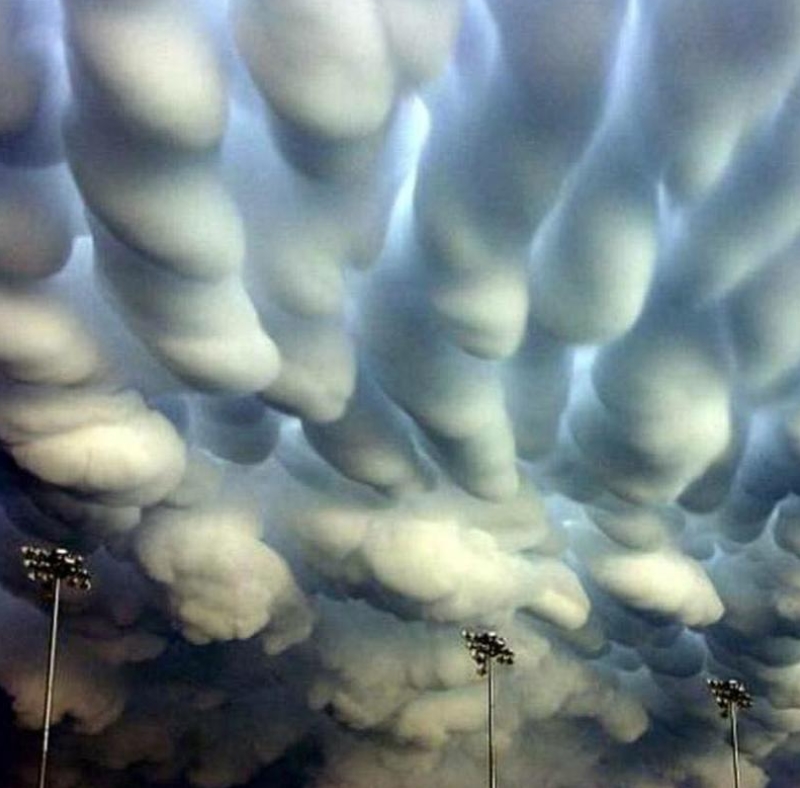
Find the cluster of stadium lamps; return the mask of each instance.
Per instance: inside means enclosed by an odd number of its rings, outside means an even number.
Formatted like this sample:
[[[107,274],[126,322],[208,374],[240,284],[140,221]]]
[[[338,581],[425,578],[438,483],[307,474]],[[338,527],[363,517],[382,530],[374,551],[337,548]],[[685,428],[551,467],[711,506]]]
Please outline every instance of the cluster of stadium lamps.
[[[50,724],[51,720],[61,583],[79,591],[88,591],[91,587],[91,578],[81,555],[60,547],[50,549],[25,545],[21,550],[28,579],[40,586],[53,601],[44,707],[42,753],[39,771],[38,788],[45,788]],[[494,663],[509,666],[514,664],[515,655],[505,639],[494,631],[475,631],[463,629],[461,635],[480,676],[487,677],[488,735],[488,774],[489,788],[496,788],[497,781],[494,741]],[[753,700],[743,683],[735,679],[708,679],[708,687],[720,709],[721,716],[730,720],[733,752],[734,788],[739,788],[739,761],[736,710],[751,708]]]
[[[85,567],[83,556],[63,548],[48,549],[34,546],[23,546],[21,551],[28,578],[46,590],[54,593],[56,584],[62,581],[72,588],[83,591],[91,589],[91,579],[88,571]]]
[[[708,679],[707,684],[720,710],[720,714],[724,719],[733,716],[736,709],[752,708],[753,699],[742,682],[734,679],[723,680],[717,679]]]
[[[493,631],[485,631],[475,632],[465,629],[460,633],[471,656],[477,667],[478,675],[483,676],[487,674],[489,667],[495,659],[500,664],[512,665],[514,661],[514,653],[508,645],[505,639]]]

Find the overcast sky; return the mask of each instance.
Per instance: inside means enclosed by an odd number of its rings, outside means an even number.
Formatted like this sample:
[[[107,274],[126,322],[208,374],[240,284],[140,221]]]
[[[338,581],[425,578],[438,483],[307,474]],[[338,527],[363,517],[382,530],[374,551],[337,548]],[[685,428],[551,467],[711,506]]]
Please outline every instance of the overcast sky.
[[[22,544],[63,545],[84,553],[94,581],[90,593],[64,592],[50,772],[50,788],[480,788],[486,781],[486,680],[478,676],[458,633],[464,627],[497,629],[517,653],[516,664],[497,668],[497,750],[502,788],[722,788],[731,782],[731,749],[705,679],[742,678],[757,699],[740,723],[745,788],[788,788],[800,784],[800,3],[785,0],[61,0],[0,0],[0,748],[8,786],[35,785],[50,610],[20,566]]]

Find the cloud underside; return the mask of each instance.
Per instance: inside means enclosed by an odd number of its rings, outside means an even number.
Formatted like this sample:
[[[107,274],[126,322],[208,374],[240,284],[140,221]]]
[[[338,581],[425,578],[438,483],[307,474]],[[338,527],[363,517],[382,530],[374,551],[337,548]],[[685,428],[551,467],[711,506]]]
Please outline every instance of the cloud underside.
[[[516,652],[514,666],[497,665],[497,752],[504,786],[716,788],[729,777],[730,749],[704,678],[742,678],[757,700],[740,721],[743,784],[774,788],[800,781],[800,267],[800,9],[795,1],[553,0],[141,0],[0,0],[0,625],[0,685],[13,715],[11,783],[34,786],[50,606],[26,580],[18,555],[22,544],[64,545],[84,553],[94,581],[91,592],[64,591],[51,779],[57,788],[268,785],[319,788],[476,788],[486,781],[486,688],[459,636],[463,627],[497,629]]]

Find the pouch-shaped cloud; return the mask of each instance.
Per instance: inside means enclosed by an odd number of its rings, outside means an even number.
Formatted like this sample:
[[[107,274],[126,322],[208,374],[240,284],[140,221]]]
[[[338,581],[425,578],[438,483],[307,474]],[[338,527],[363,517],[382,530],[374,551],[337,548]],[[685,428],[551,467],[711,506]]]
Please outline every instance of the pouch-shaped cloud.
[[[151,351],[176,375],[201,389],[231,393],[250,393],[269,383],[278,373],[280,361],[278,352],[272,340],[264,331],[241,283],[234,277],[206,281],[181,277],[159,269],[98,227],[96,253],[103,279],[120,302],[128,323]]]
[[[425,604],[434,619],[457,620],[476,616],[483,611],[514,605],[568,629],[576,628],[584,624],[588,613],[588,604],[580,584],[566,567],[555,559],[527,557],[516,559],[504,555],[498,551],[491,536],[479,530],[471,530],[461,533],[452,525],[421,520],[386,526],[367,534],[362,550],[366,560],[374,569],[376,578],[391,591],[415,597]],[[452,562],[448,565],[441,559],[445,556]]]
[[[315,0],[292,0],[275,6],[256,0],[243,0],[234,4],[234,24],[239,44],[256,83],[278,115],[287,122],[307,131],[333,140],[363,137],[381,129],[393,107],[398,89],[433,76],[444,63],[457,27],[459,4],[456,0],[434,3],[424,0],[401,3],[394,1],[379,4],[369,0],[359,0],[342,13],[334,13],[330,7]],[[424,35],[417,37],[414,32],[424,30]]]
[[[19,3],[5,0],[0,8],[0,14],[3,44],[2,49],[3,55],[0,64],[0,81],[5,99],[0,120],[0,133],[5,138],[20,134],[28,129],[32,123],[40,100],[43,87],[42,63],[35,58],[19,40],[18,36],[22,25],[19,16]]]
[[[800,447],[798,430],[800,426],[796,402],[788,402],[781,407],[773,409],[753,420],[747,446],[739,464],[728,495],[718,513],[719,527],[730,538],[743,542],[755,539],[762,533],[776,505],[800,487],[797,464],[797,458]]]
[[[313,492],[286,477],[280,487],[284,500],[281,516],[285,526],[297,541],[302,555],[325,576],[361,590],[369,597],[371,586],[379,599],[381,590],[396,598],[400,611],[406,603],[425,611],[425,617],[442,622],[489,616],[509,607],[524,610],[559,627],[574,629],[583,625],[588,615],[588,601],[574,574],[558,559],[545,555],[507,553],[489,531],[482,530],[482,517],[474,525],[460,520],[456,501],[438,500],[423,493],[401,514],[378,501],[355,503],[342,498],[343,489]],[[534,547],[541,540],[546,551],[552,550],[543,535],[522,547]],[[494,513],[495,521],[502,524],[502,507]],[[511,509],[506,516],[512,521],[515,513]]]
[[[727,611],[724,625],[746,637],[756,638],[763,634],[796,636],[800,622],[797,587],[799,566],[795,557],[779,550],[769,534],[764,534],[749,552],[740,554],[733,553],[722,557],[711,567],[710,573],[726,605]],[[746,585],[739,576],[744,567],[748,568]]]
[[[2,340],[0,360],[4,377],[22,384],[73,385],[89,381],[96,376],[103,364],[97,344],[88,334],[75,315],[60,301],[35,290],[11,286],[0,289],[2,301],[0,333]]]
[[[319,454],[344,475],[353,480],[398,493],[406,489],[424,485],[426,477],[423,461],[403,418],[394,408],[365,369],[359,376],[355,391],[342,417],[334,421],[321,424],[309,423],[304,424],[304,433],[309,442]]]
[[[211,147],[221,139],[226,116],[224,78],[211,43],[203,33],[190,5],[182,0],[143,3],[132,6],[122,3],[99,4],[84,0],[65,3],[67,39],[72,52],[76,91],[96,96],[104,111],[136,136],[191,150]]]
[[[736,146],[763,113],[768,115],[788,90],[798,66],[797,32],[800,21],[795,4],[781,0],[764,0],[741,9],[716,0],[691,7],[681,0],[663,0],[637,8],[641,29],[633,45],[636,53],[622,79],[629,80],[635,108],[632,118],[647,145],[663,169],[666,184],[678,199],[693,199],[707,192],[724,170]]]
[[[534,782],[563,788],[717,786],[731,754],[703,680],[707,674],[744,679],[757,701],[739,717],[742,770],[748,786],[799,784],[798,411],[797,141],[800,10],[795,0],[385,0],[0,0],[0,631],[0,738],[11,737],[0,761],[0,784],[32,785],[37,749],[19,728],[39,725],[49,602],[36,609],[18,550],[30,541],[82,551],[94,581],[90,594],[65,591],[50,773],[54,785],[347,788],[479,788],[486,780],[486,688],[460,638],[460,628],[497,628],[517,655],[494,674],[500,782],[514,788]]]
[[[608,495],[595,499],[584,507],[589,518],[605,536],[626,547],[642,550],[654,549],[675,541],[675,537],[683,531],[684,519],[680,512],[667,507],[654,507],[650,508],[634,505]]]
[[[719,620],[723,613],[723,606],[712,583],[700,565],[675,550],[667,548],[650,551],[631,550],[614,543],[602,534],[585,530],[574,534],[573,547],[581,558],[588,574],[596,584],[612,597],[633,608],[670,617],[692,627],[705,626]]]
[[[235,24],[239,43],[260,88],[280,115],[296,125],[335,138],[361,137],[374,132],[385,124],[394,101],[395,79],[391,59],[382,30],[379,10],[371,0],[361,0],[348,8],[344,15],[332,13],[330,7],[318,2],[303,0],[272,5],[256,0],[246,0],[235,5]]]
[[[523,343],[502,372],[507,410],[512,421],[517,450],[520,456],[527,460],[534,460],[547,456],[557,442],[560,416],[567,404],[572,368],[572,354],[570,348],[530,321]]]
[[[796,341],[797,331],[797,312],[795,308],[800,281],[797,271],[797,249],[793,246],[770,262],[733,292],[725,305],[725,312],[742,374],[756,393],[769,392],[790,384],[797,371],[800,354]]]
[[[584,159],[566,185],[561,198],[534,239],[530,262],[531,310],[537,321],[558,338],[571,343],[592,343],[618,336],[631,327],[641,311],[649,288],[656,255],[656,209],[654,185],[643,171],[628,160],[629,150],[621,141],[613,138],[607,142],[602,139],[589,148]]]
[[[278,375],[263,393],[264,399],[276,407],[296,413],[311,422],[329,422],[341,417],[355,386],[356,364],[355,352],[350,340],[343,331],[339,320],[302,318],[275,310],[265,315],[280,350],[281,360]]]
[[[290,0],[275,5],[258,0],[238,0],[232,4],[232,20],[239,47],[254,80],[278,120],[279,138],[291,161],[315,173],[357,174],[362,168],[357,165],[369,160],[380,145],[380,140],[401,91],[435,75],[444,63],[457,28],[460,5],[456,0],[434,3],[424,0],[407,3],[361,0],[337,11],[319,0]],[[423,29],[426,34],[417,36],[413,32]]]
[[[511,427],[502,399],[502,389],[493,366],[470,356],[446,340],[420,296],[418,283],[407,273],[387,272],[374,281],[372,288],[364,297],[360,330],[369,351],[369,359],[381,384],[393,400],[410,414],[424,429],[441,454],[445,466],[464,487],[479,496],[494,499],[513,494],[518,484]],[[396,316],[389,325],[384,318],[388,313]]]
[[[148,513],[136,535],[135,554],[148,575],[166,586],[174,613],[186,637],[194,643],[249,638],[263,631],[264,644],[268,653],[277,653],[307,636],[312,624],[311,612],[283,559],[259,539],[259,524],[246,501],[217,501],[200,487],[209,484],[205,472],[193,469],[172,497]]]
[[[569,425],[579,447],[598,476],[615,494],[633,501],[666,501],[676,496],[720,459],[730,444],[732,434],[729,394],[722,348],[713,323],[703,316],[654,307],[626,336],[604,349],[594,362],[589,383],[581,390],[569,415]]]
[[[11,447],[11,453],[18,465],[44,481],[96,497],[101,501],[123,505],[141,505],[158,501],[177,484],[183,469],[184,451],[169,422],[158,413],[147,409],[136,395],[89,395],[79,397],[44,395],[23,403],[7,397],[3,403],[4,417],[11,422],[1,438]],[[23,424],[13,429],[16,418]]]
[[[185,447],[170,423],[159,413],[148,408],[137,392],[121,390],[113,383],[98,345],[78,319],[61,300],[29,288],[5,288],[0,296],[4,302],[0,320],[6,323],[0,357],[6,383],[0,396],[0,440],[17,465],[42,481],[94,498],[99,503],[137,506],[156,502],[175,486],[183,473]]]
[[[0,261],[0,275],[13,278],[39,278],[55,273],[67,262],[72,245],[72,217],[64,187],[66,179],[65,173],[56,168],[49,168],[38,174],[5,170],[0,180]]]
[[[243,217],[247,249],[245,278],[260,319],[279,346],[282,361],[278,375],[261,393],[268,403],[313,422],[327,422],[341,417],[355,385],[356,351],[344,316],[348,305],[345,281],[347,266],[369,266],[382,245],[396,186],[407,168],[403,161],[418,144],[412,131],[422,110],[416,102],[396,112],[378,154],[382,165],[351,182],[312,180],[288,167],[278,154],[261,118],[247,102],[233,115],[233,127],[224,152],[229,181]]]
[[[390,614],[379,613],[362,603],[340,603],[326,602],[320,605],[320,624],[313,641],[324,670],[311,686],[308,695],[313,708],[328,707],[336,719],[355,729],[385,727],[403,722],[392,719],[397,711],[421,692],[459,687],[471,680],[471,669],[459,642],[453,638],[453,628],[437,628],[419,623],[407,626]],[[368,632],[368,649],[364,648],[363,630]]]
[[[165,172],[163,154],[131,146],[120,150],[113,136],[78,126],[69,138],[74,141],[69,146],[71,163],[86,203],[115,236],[170,273],[202,281],[215,281],[238,272],[244,252],[243,230],[236,208],[217,180],[212,162],[194,159],[186,162],[172,161]]]
[[[798,188],[796,104],[800,98],[800,89],[796,84],[784,101],[776,117],[768,116],[757,130],[746,138],[720,179],[700,202],[681,217],[674,239],[665,254],[673,283],[686,298],[701,303],[726,295],[749,275],[761,267],[793,241],[797,233],[800,219],[791,206]]]
[[[0,110],[0,161],[6,164],[39,167],[54,164],[63,157],[63,146],[59,131],[60,116],[67,92],[62,70],[59,23],[52,3],[38,4],[27,3],[22,0],[5,0],[0,7],[0,50],[0,89],[4,97],[3,106]]]
[[[488,357],[507,357],[518,347],[524,331],[528,302],[524,284],[526,253],[533,233],[581,149],[599,109],[598,99],[607,65],[612,61],[622,15],[621,4],[613,0],[594,4],[539,2],[534,3],[500,2],[490,4],[497,21],[501,56],[486,55],[491,64],[486,83],[458,98],[465,105],[455,114],[446,101],[433,113],[431,138],[420,167],[416,203],[416,231],[431,284],[432,300],[438,318],[454,341],[469,352]],[[459,72],[471,69],[481,42],[471,40],[453,66]],[[568,31],[573,44],[561,47],[553,41],[554,30]]]
[[[274,344],[262,329],[239,277],[244,254],[244,234],[237,208],[222,186],[212,152],[198,155],[195,148],[211,148],[224,130],[226,114],[223,78],[208,41],[197,31],[183,26],[179,38],[170,35],[175,20],[190,13],[182,3],[166,0],[147,4],[135,10],[77,2],[67,9],[68,46],[76,64],[72,80],[80,86],[66,131],[71,167],[85,202],[100,223],[94,227],[102,267],[135,332],[171,371],[193,384],[210,389],[249,393],[263,387],[277,375],[279,360]],[[151,87],[154,72],[148,52],[165,55],[173,71],[156,94]],[[193,109],[191,122],[159,122],[166,101],[179,117]],[[195,85],[173,103],[169,98],[190,71]],[[137,299],[134,293],[151,286],[161,299]],[[217,310],[218,318],[209,325],[198,321],[198,313]],[[241,315],[238,327],[229,326],[221,312]],[[136,69],[124,55],[127,49],[135,49],[134,59],[146,65]],[[238,343],[239,354],[224,351]],[[109,48],[107,36],[112,35],[117,45]]]

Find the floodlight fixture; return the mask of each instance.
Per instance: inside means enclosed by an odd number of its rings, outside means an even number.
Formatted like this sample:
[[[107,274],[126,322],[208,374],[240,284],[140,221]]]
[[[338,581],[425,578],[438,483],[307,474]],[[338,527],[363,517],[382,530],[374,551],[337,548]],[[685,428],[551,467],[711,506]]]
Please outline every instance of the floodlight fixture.
[[[84,564],[83,556],[60,547],[50,549],[36,546],[22,546],[21,552],[28,579],[37,584],[53,602],[48,651],[47,674],[45,688],[41,761],[39,767],[38,788],[45,788],[48,756],[56,657],[61,587],[63,583],[76,590],[87,591],[92,587],[90,575]]]
[[[497,776],[494,737],[494,713],[495,699],[493,666],[495,662],[508,666],[513,665],[515,655],[504,638],[493,631],[477,631],[462,629],[461,635],[472,659],[476,666],[478,675],[487,677],[487,709],[488,763],[488,782],[489,788],[497,788]]]
[[[740,776],[738,730],[737,710],[751,708],[753,704],[753,698],[741,680],[732,679],[707,679],[707,686],[719,708],[721,717],[729,719],[732,746],[734,787],[739,788],[740,784]]]

